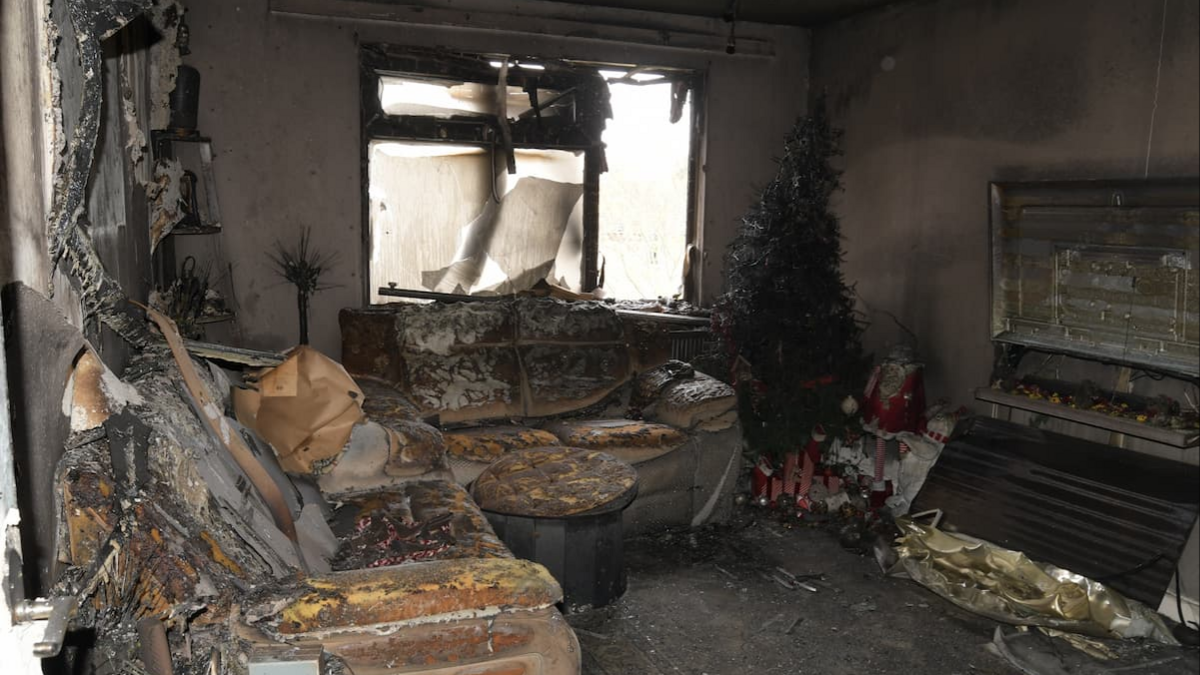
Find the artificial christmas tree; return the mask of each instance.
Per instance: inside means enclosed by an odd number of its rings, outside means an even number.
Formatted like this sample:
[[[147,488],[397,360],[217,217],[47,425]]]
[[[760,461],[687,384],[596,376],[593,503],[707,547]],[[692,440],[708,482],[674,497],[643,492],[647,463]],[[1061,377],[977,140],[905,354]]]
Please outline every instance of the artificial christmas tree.
[[[830,198],[839,187],[839,173],[829,163],[839,152],[840,131],[830,128],[822,100],[815,104],[810,115],[799,121],[788,136],[778,172],[746,216],[726,255],[726,288],[714,311],[714,326],[721,339],[741,401],[741,418],[749,449],[761,460],[758,466],[779,467],[783,457],[806,448],[812,438],[838,438],[861,429],[856,410],[849,414],[843,410],[843,400],[862,385],[868,363],[861,350],[861,328],[854,306],[852,289],[845,283],[840,267],[842,255],[839,221],[830,208]]]

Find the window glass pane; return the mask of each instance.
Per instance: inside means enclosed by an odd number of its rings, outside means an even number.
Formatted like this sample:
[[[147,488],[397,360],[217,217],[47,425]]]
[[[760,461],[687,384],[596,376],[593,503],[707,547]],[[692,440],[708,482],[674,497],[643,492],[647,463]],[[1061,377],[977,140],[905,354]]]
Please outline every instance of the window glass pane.
[[[685,105],[681,121],[670,123],[671,87],[670,83],[637,85],[614,83],[610,85],[613,116],[604,133],[609,172],[602,174],[600,185],[599,246],[605,279],[604,289],[607,296],[624,299],[667,297],[680,293],[687,234],[689,162],[691,144],[690,101]]]

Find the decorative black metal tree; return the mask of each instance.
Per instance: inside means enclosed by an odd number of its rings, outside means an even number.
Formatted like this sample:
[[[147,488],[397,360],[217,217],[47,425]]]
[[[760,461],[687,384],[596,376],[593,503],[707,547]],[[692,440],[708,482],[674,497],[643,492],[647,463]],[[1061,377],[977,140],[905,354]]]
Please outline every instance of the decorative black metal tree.
[[[322,275],[331,269],[336,260],[336,256],[326,255],[311,248],[311,233],[309,228],[305,228],[295,246],[290,249],[285,248],[280,242],[276,241],[274,251],[267,254],[274,266],[276,273],[296,287],[299,318],[300,344],[309,344],[308,321],[310,299],[315,293],[333,287],[320,281]]]

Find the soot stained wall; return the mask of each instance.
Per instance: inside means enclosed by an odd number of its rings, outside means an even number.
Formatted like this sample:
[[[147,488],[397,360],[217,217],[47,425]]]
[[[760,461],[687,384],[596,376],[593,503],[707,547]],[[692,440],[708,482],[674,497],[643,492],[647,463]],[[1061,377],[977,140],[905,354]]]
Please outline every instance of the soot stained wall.
[[[1051,3],[1028,0],[958,2],[943,0],[913,4],[848,19],[813,32],[812,93],[825,92],[834,122],[845,129],[844,188],[838,207],[846,240],[845,276],[854,282],[873,323],[867,334],[867,346],[880,353],[903,336],[886,312],[892,313],[920,337],[919,353],[926,361],[929,393],[970,404],[972,388],[987,385],[992,355],[988,331],[988,182],[993,180],[1118,179],[1200,175],[1198,5],[1195,1],[1146,2],[1070,0]]]
[[[338,286],[315,296],[310,330],[314,347],[334,356],[340,355],[340,335],[335,321],[338,308],[363,304],[361,275],[367,266],[362,254],[359,115],[358,44],[373,42],[491,52],[708,69],[708,131],[702,228],[707,255],[703,267],[703,292],[708,298],[719,292],[723,252],[757,187],[770,178],[787,129],[806,108],[809,45],[807,30],[786,27],[756,29],[774,42],[776,56],[767,58],[639,47],[627,44],[351,20],[302,17],[269,12],[267,0],[192,2],[188,16],[193,54],[185,59],[202,72],[200,130],[213,138],[224,228],[220,238],[193,237],[179,254],[222,255],[230,260],[240,313],[238,328],[246,346],[277,349],[291,346],[297,340],[295,293],[272,273],[264,253],[277,239],[290,244],[305,225],[313,227],[313,245],[339,257],[330,281]]]

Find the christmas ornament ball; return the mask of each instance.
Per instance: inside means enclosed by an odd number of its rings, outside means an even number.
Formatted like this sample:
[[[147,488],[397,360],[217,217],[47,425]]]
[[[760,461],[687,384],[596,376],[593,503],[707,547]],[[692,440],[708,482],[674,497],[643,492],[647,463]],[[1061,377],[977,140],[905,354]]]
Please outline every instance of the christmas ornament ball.
[[[841,403],[841,409],[843,413],[849,416],[855,414],[859,409],[859,404],[857,400],[854,396],[850,395],[845,398]]]

